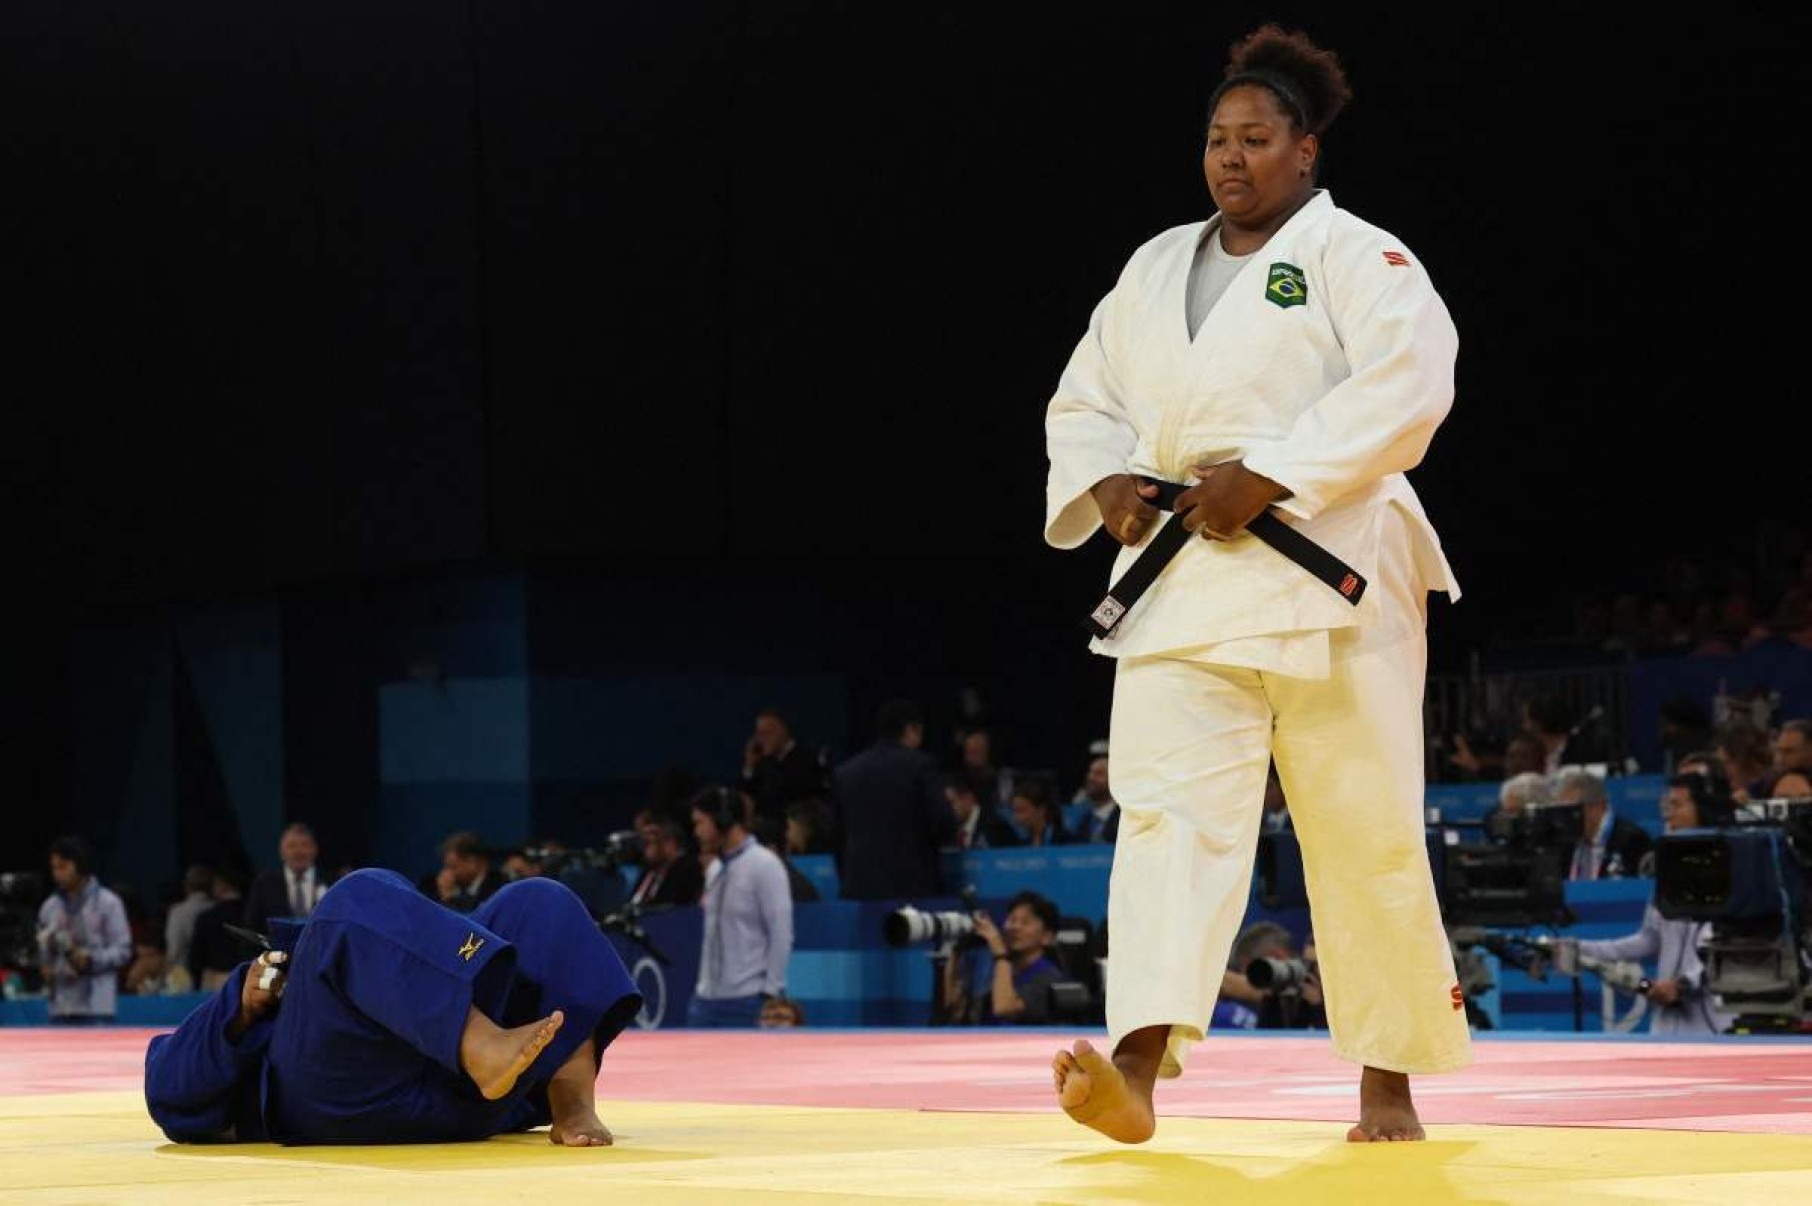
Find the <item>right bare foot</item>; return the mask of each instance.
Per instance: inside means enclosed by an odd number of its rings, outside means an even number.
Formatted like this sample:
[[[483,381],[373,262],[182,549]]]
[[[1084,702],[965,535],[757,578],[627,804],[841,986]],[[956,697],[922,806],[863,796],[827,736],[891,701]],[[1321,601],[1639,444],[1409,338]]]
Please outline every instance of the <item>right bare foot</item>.
[[[1071,1118],[1119,1142],[1131,1144],[1146,1142],[1156,1130],[1150,1083],[1132,1084],[1117,1065],[1096,1051],[1087,1040],[1076,1040],[1071,1051],[1059,1050],[1052,1062],[1053,1077],[1060,1104]]]
[[[506,1029],[498,1026],[473,1008],[461,1037],[460,1060],[463,1069],[487,1100],[496,1100],[508,1095],[522,1073],[526,1071],[559,1030],[565,1018],[559,1009],[540,1021]]]

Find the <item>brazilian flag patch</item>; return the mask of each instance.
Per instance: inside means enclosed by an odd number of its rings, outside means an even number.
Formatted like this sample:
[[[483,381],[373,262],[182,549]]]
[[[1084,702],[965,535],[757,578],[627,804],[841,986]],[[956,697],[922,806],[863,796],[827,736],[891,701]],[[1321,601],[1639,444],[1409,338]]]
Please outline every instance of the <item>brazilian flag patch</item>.
[[[1267,299],[1283,309],[1306,304],[1308,293],[1305,274],[1302,269],[1284,262],[1270,264],[1265,294]]]

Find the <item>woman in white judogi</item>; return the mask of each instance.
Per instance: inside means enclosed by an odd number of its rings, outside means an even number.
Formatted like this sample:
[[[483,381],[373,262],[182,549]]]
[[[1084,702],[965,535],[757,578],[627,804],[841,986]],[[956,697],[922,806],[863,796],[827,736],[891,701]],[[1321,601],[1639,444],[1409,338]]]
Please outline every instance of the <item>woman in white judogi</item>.
[[[1179,1074],[1189,1044],[1202,1038],[1247,900],[1268,764],[1274,757],[1301,843],[1334,1051],[1364,1066],[1356,1140],[1422,1138],[1407,1079],[1468,1064],[1471,1042],[1424,845],[1421,711],[1427,591],[1459,594],[1436,537],[1403,473],[1419,462],[1451,404],[1457,337],[1446,309],[1419,262],[1398,239],[1340,209],[1314,183],[1320,136],[1350,94],[1336,58],[1302,37],[1268,26],[1238,43],[1212,106],[1204,168],[1217,215],[1161,234],[1137,250],[1093,315],[1048,407],[1048,543],[1080,546],[1101,523],[1124,545],[1116,578],[1163,520],[1142,477],[1194,483],[1175,504],[1192,539],[1096,651],[1118,658],[1110,755],[1122,819],[1110,891],[1109,1061],[1084,1041],[1053,1059],[1054,1082],[1070,1115],[1121,1141],[1140,1142],[1152,1134],[1154,1079]],[[1241,529],[1267,506],[1368,578],[1358,607]]]

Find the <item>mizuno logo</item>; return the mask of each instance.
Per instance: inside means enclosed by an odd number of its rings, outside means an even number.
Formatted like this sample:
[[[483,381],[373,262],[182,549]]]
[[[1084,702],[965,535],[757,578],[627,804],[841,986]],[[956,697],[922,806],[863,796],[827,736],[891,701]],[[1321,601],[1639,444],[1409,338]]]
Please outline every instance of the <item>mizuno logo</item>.
[[[1410,262],[1407,256],[1403,252],[1392,250],[1382,252],[1384,260],[1390,265],[1400,267],[1409,266]]]

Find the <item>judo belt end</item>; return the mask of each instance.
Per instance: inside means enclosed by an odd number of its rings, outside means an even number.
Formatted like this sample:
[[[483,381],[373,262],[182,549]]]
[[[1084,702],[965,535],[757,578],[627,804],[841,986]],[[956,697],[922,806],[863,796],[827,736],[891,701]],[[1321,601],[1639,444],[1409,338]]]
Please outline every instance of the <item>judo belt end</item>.
[[[1097,606],[1090,615],[1090,626],[1096,637],[1105,638],[1111,635],[1121,618],[1126,614],[1128,607],[1110,593]]]

